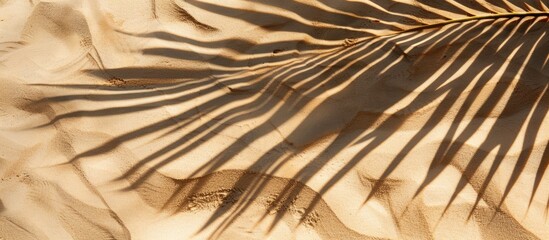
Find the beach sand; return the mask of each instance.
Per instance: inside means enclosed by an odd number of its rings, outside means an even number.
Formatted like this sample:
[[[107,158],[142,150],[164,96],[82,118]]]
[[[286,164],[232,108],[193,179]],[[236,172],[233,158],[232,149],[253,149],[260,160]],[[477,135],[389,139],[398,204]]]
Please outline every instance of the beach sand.
[[[110,1],[88,0],[0,0],[0,239],[549,239],[549,143],[549,12],[549,1],[382,0],[378,1],[277,0],[124,0]]]

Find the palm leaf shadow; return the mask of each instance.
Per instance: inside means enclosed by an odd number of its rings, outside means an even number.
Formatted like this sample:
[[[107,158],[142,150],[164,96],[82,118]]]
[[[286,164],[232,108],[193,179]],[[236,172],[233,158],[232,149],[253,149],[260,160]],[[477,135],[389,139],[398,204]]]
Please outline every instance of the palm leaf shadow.
[[[146,79],[159,82],[162,92],[152,91],[139,87],[130,88],[104,87],[101,94],[77,94],[44,98],[38,104],[63,103],[69,101],[112,101],[151,98],[161,93],[170,97],[165,100],[155,100],[142,104],[87,111],[76,111],[58,115],[45,125],[76,117],[96,117],[139,112],[188,101],[198,96],[220,91],[227,93],[169,118],[116,137],[100,146],[78,154],[70,162],[111,151],[128,141],[161,131],[167,131],[166,135],[176,135],[188,127],[192,128],[172,142],[152,153],[130,167],[119,179],[132,182],[126,190],[137,189],[144,196],[150,193],[150,179],[162,175],[155,170],[183,157],[188,153],[202,146],[231,126],[268,114],[268,119],[244,134],[193,172],[189,179],[219,172],[233,158],[267,134],[280,133],[279,141],[253,162],[246,172],[274,175],[297,154],[329,136],[336,136],[325,148],[291,178],[303,184],[286,184],[265,212],[263,219],[278,206],[288,206],[310,189],[305,185],[340,152],[353,145],[365,145],[335,173],[310,201],[302,215],[301,222],[323,203],[322,196],[359,164],[369,161],[369,155],[405,127],[418,113],[432,111],[430,116],[420,116],[422,125],[374,180],[366,200],[378,198],[381,190],[392,180],[391,176],[420,142],[425,140],[449,114],[453,119],[434,155],[423,181],[409,202],[423,192],[449,166],[464,172],[442,214],[446,212],[469,183],[479,193],[468,215],[472,218],[481,199],[486,202],[494,215],[502,210],[509,215],[503,204],[528,164],[537,164],[533,154],[549,106],[546,55],[547,44],[546,9],[544,3],[527,3],[535,12],[525,9],[524,13],[496,13],[500,9],[515,10],[520,6],[504,2],[471,3],[465,7],[448,2],[419,1],[423,7],[396,3],[390,6],[353,2],[343,10],[329,1],[320,1],[340,14],[341,18],[319,18],[327,26],[339,26],[351,20],[357,5],[370,9],[379,21],[378,29],[394,30],[393,34],[377,36],[368,31],[376,28],[351,28],[325,27],[334,35],[312,34],[313,38],[333,40],[340,36],[360,37],[358,41],[346,46],[309,46],[318,53],[298,55],[286,53],[255,59],[257,63],[272,62],[267,66],[257,64],[250,67],[249,61],[204,55],[214,65],[213,70],[194,70],[167,68],[133,67],[89,71],[93,75],[126,79]],[[226,215],[212,236],[219,236],[259,197],[270,181],[260,177],[250,185],[250,176],[235,178],[232,185],[241,187],[243,191],[229,191],[223,199],[236,199],[229,207],[217,208],[201,230]],[[192,187],[178,182],[158,208],[178,212],[188,207],[190,197],[203,192],[209,178],[203,177],[193,182]],[[520,154],[502,194],[491,182],[502,163],[506,161],[522,130],[525,125]],[[246,46],[251,44],[235,38],[226,42],[203,42],[165,32],[134,35],[200,46]],[[199,1],[186,1],[196,7],[252,23],[261,12],[237,9]],[[547,146],[539,162],[528,204],[532,204],[549,163]],[[153,48],[144,50],[143,54],[188,60],[191,53],[182,49]],[[492,117],[493,122],[484,139],[476,149],[470,150],[468,143]],[[282,133],[278,129],[292,120],[292,116],[303,112],[308,113],[293,130]],[[404,87],[387,85],[398,73],[416,77]],[[269,18],[280,18],[282,22],[296,23],[287,31],[299,32],[308,25],[287,17],[270,14]],[[443,11],[466,16],[485,11],[490,15],[448,19]],[[388,117],[384,112],[407,98],[409,103]],[[284,217],[287,211],[275,211],[270,230]],[[428,25],[409,15],[424,13],[433,22]],[[204,125],[193,127],[199,118],[213,114]],[[264,53],[282,43],[272,43],[259,48]],[[327,10],[296,3],[304,9],[320,12]],[[227,102],[243,102],[239,105],[222,110]],[[434,63],[427,53],[432,53],[443,63]],[[494,157],[487,171],[480,166]],[[99,87],[64,85],[70,89]],[[162,83],[162,79],[184,79],[188,80]],[[424,67],[435,72],[419,74]],[[471,113],[474,104],[480,104],[478,111]],[[288,5],[276,2],[273,6],[283,8]],[[483,96],[489,87],[493,88],[488,96]],[[508,121],[509,116],[514,116],[516,122]],[[301,14],[306,20],[314,16]],[[246,72],[254,67],[254,75]],[[468,59],[464,63],[455,59]],[[328,126],[322,130],[316,126]],[[489,154],[497,150],[495,157]]]

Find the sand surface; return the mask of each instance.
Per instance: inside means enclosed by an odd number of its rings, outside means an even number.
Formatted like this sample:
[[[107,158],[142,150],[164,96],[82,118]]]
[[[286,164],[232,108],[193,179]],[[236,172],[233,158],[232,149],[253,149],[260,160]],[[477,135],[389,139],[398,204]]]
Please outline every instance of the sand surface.
[[[549,0],[483,0],[479,1],[385,0],[115,0],[0,0],[0,239],[470,239],[549,239],[549,62]]]

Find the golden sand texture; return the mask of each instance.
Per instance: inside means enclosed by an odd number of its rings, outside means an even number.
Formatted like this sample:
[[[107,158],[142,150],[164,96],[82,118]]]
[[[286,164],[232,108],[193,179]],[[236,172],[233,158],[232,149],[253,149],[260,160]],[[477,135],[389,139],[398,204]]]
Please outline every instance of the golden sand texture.
[[[344,0],[116,0],[0,0],[0,239],[549,239],[549,77],[549,0],[516,1]]]

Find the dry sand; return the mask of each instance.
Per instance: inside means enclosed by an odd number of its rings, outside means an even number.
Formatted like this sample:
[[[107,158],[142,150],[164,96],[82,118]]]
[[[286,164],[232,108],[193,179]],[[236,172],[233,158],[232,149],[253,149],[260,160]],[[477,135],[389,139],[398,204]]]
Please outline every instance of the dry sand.
[[[549,65],[548,0],[532,1],[330,0],[115,0],[0,0],[0,239],[549,239],[548,209],[549,205]]]

